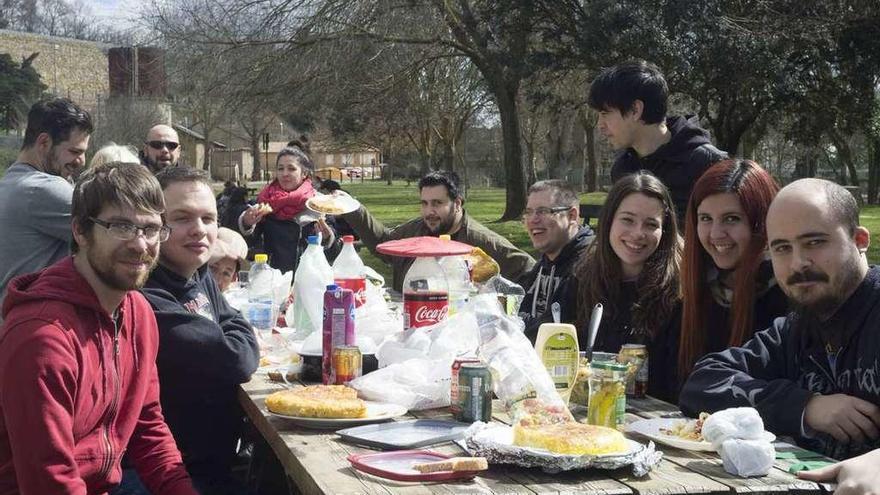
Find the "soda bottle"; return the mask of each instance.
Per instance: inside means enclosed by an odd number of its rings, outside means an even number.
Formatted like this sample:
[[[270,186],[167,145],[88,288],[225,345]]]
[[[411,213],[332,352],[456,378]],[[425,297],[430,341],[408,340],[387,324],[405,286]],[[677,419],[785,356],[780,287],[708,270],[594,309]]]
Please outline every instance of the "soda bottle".
[[[469,298],[472,286],[468,266],[463,256],[457,255],[439,257],[438,262],[447,279],[449,298],[449,314],[454,314],[460,311]],[[449,241],[451,238],[447,233],[439,236],[441,240]]]
[[[254,263],[248,273],[249,284],[248,289],[248,310],[246,314],[248,320],[259,337],[268,338],[271,334],[275,319],[273,296],[274,296],[274,270],[267,264],[268,256],[264,254],[256,254]]]
[[[445,320],[449,309],[448,304],[449,294],[448,283],[440,265],[435,257],[418,257],[408,271],[404,280],[403,295],[404,330],[409,330],[420,327],[432,325]]]
[[[354,294],[356,307],[361,307],[366,301],[366,288],[365,265],[357,253],[354,247],[354,237],[350,235],[346,235],[342,237],[343,243],[343,247],[333,264],[333,276],[335,284],[346,289],[351,290]]]

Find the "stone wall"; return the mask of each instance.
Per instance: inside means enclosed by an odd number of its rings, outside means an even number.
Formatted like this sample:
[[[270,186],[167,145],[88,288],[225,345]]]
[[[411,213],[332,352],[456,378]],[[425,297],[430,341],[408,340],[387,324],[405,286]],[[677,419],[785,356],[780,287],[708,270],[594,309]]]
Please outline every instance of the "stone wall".
[[[14,61],[20,61],[35,52],[40,52],[33,64],[42,77],[42,82],[48,87],[47,92],[70,98],[85,108],[93,111],[99,100],[106,97],[109,92],[108,61],[107,55],[110,45],[92,42],[6,30],[0,30],[0,53],[8,53]]]

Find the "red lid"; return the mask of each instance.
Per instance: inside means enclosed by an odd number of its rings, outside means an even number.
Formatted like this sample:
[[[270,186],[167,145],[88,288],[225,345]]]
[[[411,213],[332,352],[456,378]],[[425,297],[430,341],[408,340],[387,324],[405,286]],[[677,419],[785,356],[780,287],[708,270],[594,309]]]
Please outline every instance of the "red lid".
[[[462,255],[470,253],[474,247],[464,243],[452,240],[442,240],[437,237],[429,236],[421,236],[385,242],[377,246],[377,251],[383,254],[402,257],[441,256]]]
[[[453,457],[441,453],[424,450],[403,450],[366,454],[351,454],[347,458],[353,467],[361,471],[381,477],[398,481],[441,481],[457,479],[471,479],[478,473],[474,471],[441,471],[429,473],[422,473],[412,469],[412,464],[439,461]]]
[[[346,235],[342,236],[343,243],[353,243],[354,241],[354,236],[352,235]]]

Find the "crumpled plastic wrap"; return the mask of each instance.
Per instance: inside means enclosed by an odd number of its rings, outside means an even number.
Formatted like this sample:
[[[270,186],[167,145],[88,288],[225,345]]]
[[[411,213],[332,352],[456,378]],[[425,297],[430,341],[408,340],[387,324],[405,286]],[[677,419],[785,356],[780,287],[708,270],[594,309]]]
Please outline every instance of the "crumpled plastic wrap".
[[[728,408],[714,413],[705,420],[702,429],[702,437],[711,443],[721,456],[725,471],[736,476],[746,477],[766,475],[772,467],[775,459],[775,450],[771,442],[776,438],[772,434],[764,431],[764,424],[757,410],[750,407]]]
[[[627,466],[632,466],[632,472],[637,477],[643,477],[662,460],[662,453],[656,450],[652,441],[646,446],[628,439],[631,449],[629,453],[620,455],[584,456],[557,454],[547,451],[513,445],[513,431],[510,426],[494,423],[475,422],[465,431],[464,442],[466,449],[471,455],[485,457],[490,464],[512,464],[525,467],[537,467],[548,473],[556,473],[569,470],[590,468],[607,469],[617,469]]]

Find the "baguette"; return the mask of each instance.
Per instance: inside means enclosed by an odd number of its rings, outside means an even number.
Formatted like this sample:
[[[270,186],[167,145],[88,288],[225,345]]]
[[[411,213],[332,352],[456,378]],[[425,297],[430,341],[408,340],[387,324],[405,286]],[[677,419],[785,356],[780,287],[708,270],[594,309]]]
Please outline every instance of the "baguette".
[[[421,463],[414,463],[412,468],[421,473],[430,473],[444,471],[480,471],[488,469],[488,463],[485,457],[455,457],[440,461]]]

